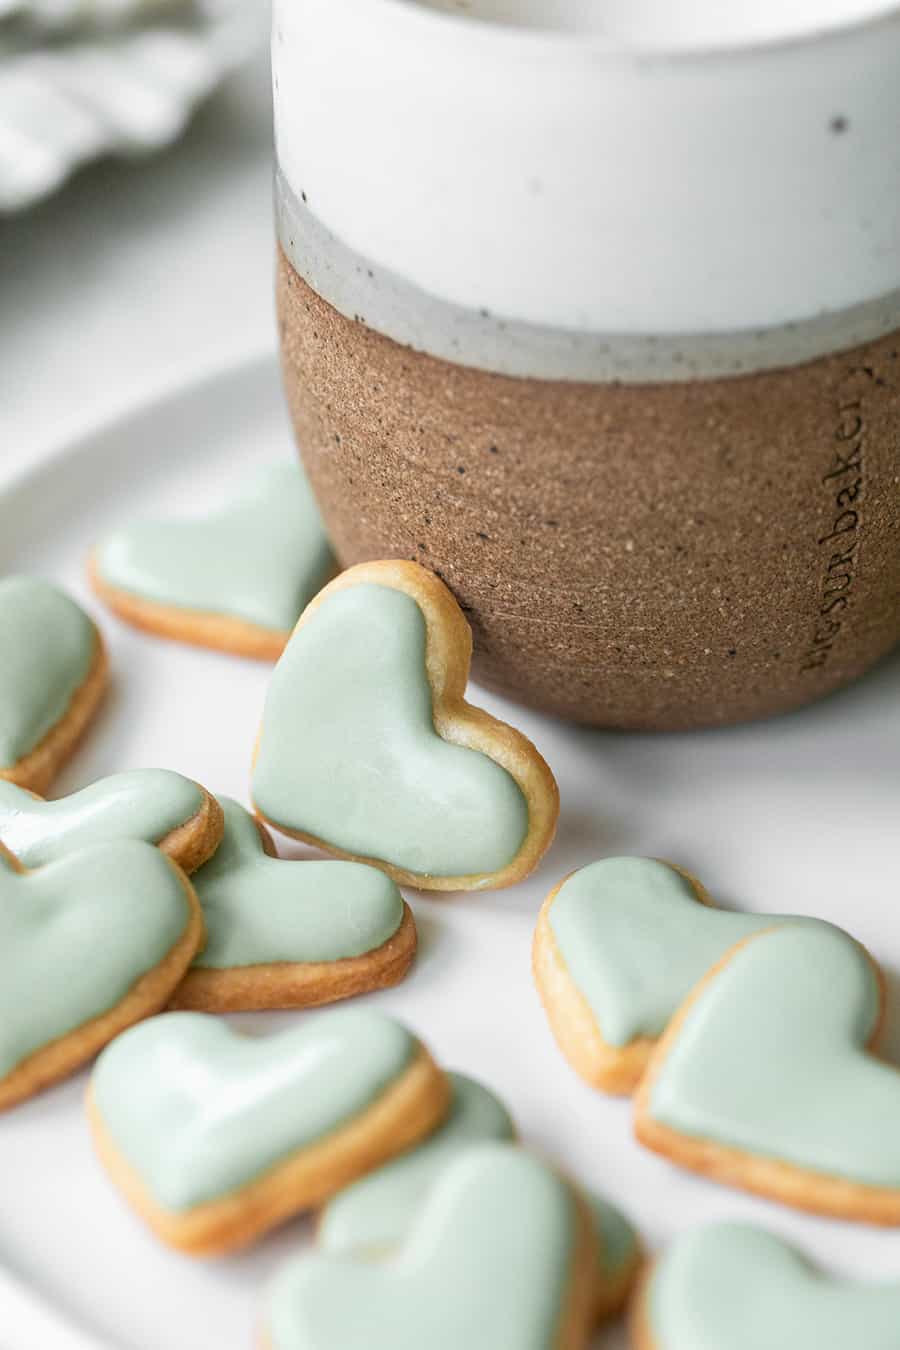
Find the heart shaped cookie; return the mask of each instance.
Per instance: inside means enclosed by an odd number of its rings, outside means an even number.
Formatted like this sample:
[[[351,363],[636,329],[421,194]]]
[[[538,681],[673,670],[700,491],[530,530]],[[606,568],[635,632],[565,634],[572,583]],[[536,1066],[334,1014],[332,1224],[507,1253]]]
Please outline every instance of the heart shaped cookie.
[[[158,849],[139,841],[120,841],[88,847],[29,874],[0,846],[0,1110],[12,1106],[77,1068],[128,1026],[164,1006],[204,938],[200,908],[185,876]]]
[[[98,629],[79,606],[60,590],[41,579],[23,576],[0,578],[0,633],[2,637],[2,659],[0,663],[0,778],[37,792],[45,792],[73,750],[95,713],[107,685],[107,657]]]
[[[336,567],[313,495],[299,461],[269,466],[231,503],[202,520],[147,521],[120,529],[95,550],[88,569],[96,593],[125,621],[165,637],[272,661],[279,655],[304,607]]]
[[[34,868],[56,860],[86,845],[124,838],[140,839],[158,846],[188,874],[212,856],[222,837],[223,819],[219,804],[198,784],[173,772],[154,768],[113,774],[61,799],[46,801],[10,783],[0,781],[0,840],[26,867]]]
[[[336,1254],[384,1256],[403,1244],[434,1187],[451,1164],[478,1143],[513,1141],[514,1127],[506,1108],[486,1087],[463,1075],[450,1073],[452,1093],[450,1111],[444,1123],[424,1141],[334,1196],[320,1214],[317,1236],[321,1249]],[[635,1232],[623,1213],[599,1196],[585,1194],[599,1240],[599,1264],[596,1281],[596,1315],[598,1321],[617,1312],[628,1293],[638,1266],[639,1246]]]
[[[594,1192],[585,1192],[584,1197],[592,1213],[595,1231],[599,1241],[599,1264],[596,1272],[594,1314],[597,1324],[619,1314],[631,1294],[641,1266],[643,1252],[638,1234],[626,1216],[618,1207]]]
[[[270,681],[251,788],[256,809],[272,826],[344,857],[374,863],[399,882],[434,890],[483,889],[509,885],[531,872],[552,840],[558,814],[558,790],[548,767],[526,737],[463,700],[471,656],[471,631],[452,595],[436,576],[415,564],[391,561],[357,565],[339,576],[307,607]]]
[[[221,798],[225,821],[224,838],[214,857],[195,875],[194,883],[206,920],[207,942],[173,999],[172,1007],[224,1011],[312,1006],[395,984],[407,973],[416,951],[416,931],[413,916],[394,883],[379,870],[353,862],[278,860],[268,833],[236,801]]]
[[[698,881],[670,863],[638,857],[618,857],[595,862],[569,875],[546,898],[539,915],[533,943],[533,970],[536,984],[557,1042],[571,1065],[591,1085],[609,1093],[631,1093],[639,1082],[656,1041],[680,1005],[708,969],[742,938],[786,922],[809,923],[814,920],[718,910]]]
[[[471,1148],[446,1169],[430,1193],[402,1250],[385,1261],[319,1252],[290,1262],[275,1280],[264,1315],[263,1345],[269,1350],[458,1350],[575,1350],[586,1345],[594,1318],[593,1280],[597,1262],[596,1242],[588,1210],[570,1185],[554,1171],[520,1148],[494,1143]]]
[[[812,1212],[885,1225],[900,1225],[900,1072],[869,1052],[882,1016],[882,987],[876,967],[864,949],[840,930],[821,924],[781,928],[750,938],[727,954],[686,1001],[657,1046],[635,1099],[635,1129],[641,1142],[685,1167]]]
[[[296,1212],[321,1204],[334,1192],[411,1145],[437,1126],[448,1110],[449,1086],[422,1045],[398,1023],[368,1010],[351,1008],[321,1013],[284,1032],[262,1038],[240,1036],[220,1020],[200,1013],[169,1013],[142,1023],[110,1045],[95,1065],[89,1096],[89,1113],[96,1149],[115,1182],[162,1240],[189,1253],[206,1254],[236,1249]]]
[[[316,1240],[323,1250],[334,1253],[382,1255],[403,1243],[430,1191],[451,1162],[475,1144],[491,1140],[510,1141],[514,1138],[514,1125],[505,1107],[495,1095],[473,1079],[452,1072],[448,1076],[452,1094],[449,1112],[441,1126],[415,1147],[368,1174],[332,1198],[320,1214]]]
[[[814,1269],[796,1249],[761,1229],[739,1224],[715,1224],[690,1232],[681,1238],[656,1262],[636,1304],[631,1337],[636,1350],[849,1350],[850,1346],[871,1350],[900,1350],[900,1283],[877,1285],[836,1279]]]

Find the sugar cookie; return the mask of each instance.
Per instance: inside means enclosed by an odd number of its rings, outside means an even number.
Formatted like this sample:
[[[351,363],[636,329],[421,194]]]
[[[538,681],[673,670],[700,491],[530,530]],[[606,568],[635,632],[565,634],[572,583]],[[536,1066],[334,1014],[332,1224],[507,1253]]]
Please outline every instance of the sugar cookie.
[[[2,659],[0,663],[0,778],[37,792],[45,792],[73,751],[96,712],[108,680],[107,656],[99,631],[82,609],[68,596],[44,580],[25,576],[0,578],[0,633],[2,637]]]
[[[400,982],[414,958],[417,938],[413,916],[394,883],[379,870],[354,862],[277,860],[269,835],[239,803],[222,797],[225,825],[224,838],[214,857],[195,875],[194,883],[206,920],[207,943],[173,997],[172,1006],[218,1012],[308,1006],[337,1000]]]
[[[512,1142],[515,1128],[505,1106],[487,1088],[461,1074],[451,1073],[452,1100],[447,1120],[424,1141],[334,1196],[321,1213],[316,1236],[320,1249],[336,1254],[383,1256],[400,1246],[406,1239],[430,1193],[448,1167],[476,1145],[489,1141]],[[640,1253],[635,1231],[620,1210],[600,1197],[585,1193],[599,1240],[599,1261],[595,1281],[597,1321],[617,1313],[627,1296],[637,1270]]]
[[[206,1255],[239,1248],[294,1213],[322,1204],[330,1195],[409,1146],[438,1125],[448,1109],[449,1085],[422,1045],[398,1023],[364,1008],[346,1008],[315,1014],[289,1030],[261,1038],[241,1036],[219,1019],[199,1013],[170,1013],[148,1020],[117,1039],[99,1059],[92,1075],[88,1106],[94,1141],[101,1160],[130,1203],[164,1242],[188,1252]]]
[[[318,1245],[327,1252],[381,1256],[403,1242],[429,1193],[449,1164],[475,1144],[491,1140],[512,1141],[515,1127],[505,1107],[495,1095],[479,1083],[463,1075],[450,1072],[451,1104],[446,1120],[425,1140],[334,1196],[320,1214],[317,1232]]]
[[[631,1294],[642,1264],[643,1250],[636,1231],[624,1213],[604,1197],[590,1191],[584,1191],[584,1197],[591,1211],[599,1244],[599,1263],[596,1271],[594,1313],[596,1322],[602,1322],[619,1314]]]
[[[854,1346],[870,1350],[900,1350],[900,1282],[876,1285],[837,1279],[812,1268],[801,1253],[773,1235],[748,1225],[715,1224],[684,1234],[659,1259],[644,1282],[632,1317],[632,1344],[636,1350],[848,1350]]]
[[[111,610],[128,623],[164,637],[262,659],[276,660],[303,608],[335,570],[335,563],[314,498],[299,461],[268,466],[234,501],[204,519],[143,522],[120,529],[94,551],[88,567],[93,588]]]
[[[125,838],[140,839],[158,846],[187,873],[191,873],[211,856],[222,838],[223,818],[218,802],[199,785],[177,773],[158,769],[142,769],[111,775],[65,797],[48,802],[11,783],[0,781],[0,840],[26,867],[33,868],[54,861],[85,845]]]
[[[882,982],[868,953],[838,928],[820,924],[776,929],[748,939],[728,953],[688,998],[657,1046],[635,1099],[635,1123],[639,1141],[679,1164],[725,1182],[813,1212],[884,1225],[900,1225],[900,1072],[870,1053],[882,1017]]]
[[[164,1006],[203,939],[203,923],[198,903],[186,878],[160,851],[143,842],[128,840],[90,846],[36,871],[26,873],[7,850],[0,850],[0,1110],[16,1104],[79,1067],[125,1028]]]
[[[533,944],[533,970],[537,987],[557,1042],[572,1066],[589,1084],[609,1093],[631,1093],[640,1079],[656,1041],[682,1002],[709,968],[742,937],[788,922],[816,922],[792,917],[719,911],[697,879],[671,864],[647,858],[621,857],[595,862],[569,875],[549,894],[540,911]]]
[[[385,561],[354,566],[331,582],[306,609],[270,681],[251,788],[256,809],[272,826],[342,856],[374,863],[399,882],[431,890],[484,889],[509,885],[530,873],[552,841],[558,814],[558,789],[549,768],[525,736],[464,701],[471,654],[471,633],[460,608],[438,577],[412,562]]]
[[[496,1143],[473,1147],[450,1165],[430,1192],[400,1254],[384,1259],[317,1252],[291,1261],[275,1279],[264,1311],[262,1343],[266,1350],[458,1350],[578,1350],[586,1347],[594,1319],[594,1274],[597,1262],[596,1239],[587,1206],[562,1176],[520,1148]]]

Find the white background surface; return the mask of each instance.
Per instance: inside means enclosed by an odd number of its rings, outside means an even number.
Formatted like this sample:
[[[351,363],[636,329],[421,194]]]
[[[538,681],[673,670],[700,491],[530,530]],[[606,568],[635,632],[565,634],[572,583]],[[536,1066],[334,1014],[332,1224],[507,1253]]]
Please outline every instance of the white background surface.
[[[236,353],[274,346],[270,99],[267,55],[262,52],[251,69],[237,76],[201,110],[184,140],[172,151],[139,163],[108,161],[87,168],[52,199],[21,215],[0,219],[0,478],[80,427],[95,425],[106,413],[128,406],[196,369],[206,369]]]
[[[558,842],[534,879],[506,893],[413,902],[423,946],[410,980],[375,1001],[410,1022],[447,1066],[480,1075],[506,1099],[524,1137],[626,1207],[652,1246],[703,1219],[747,1216],[800,1239],[809,1251],[842,1271],[900,1277],[900,1236],[792,1214],[678,1172],[635,1146],[626,1105],[594,1095],[571,1073],[554,1047],[530,982],[528,946],[539,901],[566,870],[607,853],[647,853],[688,865],[723,904],[815,913],[846,925],[894,972],[900,970],[900,662],[895,658],[856,689],[778,723],[707,734],[657,737],[581,732],[485,699],[486,705],[516,719],[546,754],[560,781],[563,809]],[[31,216],[0,226],[0,479],[105,416],[256,344],[272,345],[268,138],[264,71],[261,67],[202,117],[187,143],[164,161],[140,168],[97,167]],[[308,1231],[301,1221],[242,1256],[217,1263],[194,1262],[161,1249],[123,1206],[92,1158],[81,1110],[83,1075],[0,1119],[0,1258],[76,1325],[118,1350],[242,1350],[252,1344],[260,1281]],[[186,510],[255,462],[291,451],[271,364],[210,385],[83,443],[32,486],[0,499],[0,570],[32,568],[63,579],[83,597],[82,554],[99,532],[136,511]],[[106,711],[59,786],[60,792],[118,768],[154,762],[195,775],[213,790],[245,795],[249,757],[267,676],[262,667],[153,642],[102,618],[117,679]],[[900,982],[893,978],[887,1045],[900,1058]],[[51,1336],[9,1342],[0,1306],[1,1350],[58,1350]],[[616,1329],[596,1344],[620,1350],[625,1341]],[[281,1019],[252,1018],[255,1028]]]

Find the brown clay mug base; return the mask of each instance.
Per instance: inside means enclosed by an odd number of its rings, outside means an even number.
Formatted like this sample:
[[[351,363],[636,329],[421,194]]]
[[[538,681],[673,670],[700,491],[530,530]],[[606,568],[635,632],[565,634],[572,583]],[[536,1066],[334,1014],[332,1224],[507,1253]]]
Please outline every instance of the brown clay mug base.
[[[900,333],[790,368],[741,376],[662,383],[590,384],[505,376],[426,356],[342,315],[316,294],[280,252],[277,283],[284,380],[298,444],[342,564],[385,557],[414,558],[449,584],[471,621],[475,643],[474,676],[485,686],[554,715],[602,726],[637,729],[681,729],[736,722],[798,707],[854,680],[900,640]]]

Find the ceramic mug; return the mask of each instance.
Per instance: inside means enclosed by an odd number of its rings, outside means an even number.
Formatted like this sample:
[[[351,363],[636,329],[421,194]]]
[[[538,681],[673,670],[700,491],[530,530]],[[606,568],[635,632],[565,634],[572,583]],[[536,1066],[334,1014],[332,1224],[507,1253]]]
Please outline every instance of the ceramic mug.
[[[341,561],[408,556],[435,570],[453,589],[474,628],[477,679],[530,705],[588,723],[631,728],[680,728],[729,722],[794,708],[856,678],[900,640],[900,9],[866,0],[817,5],[814,32],[803,1],[765,0],[724,15],[717,0],[581,3],[577,0],[404,0],[275,0],[273,43],[277,156],[278,298],[284,379],[300,448]]]

